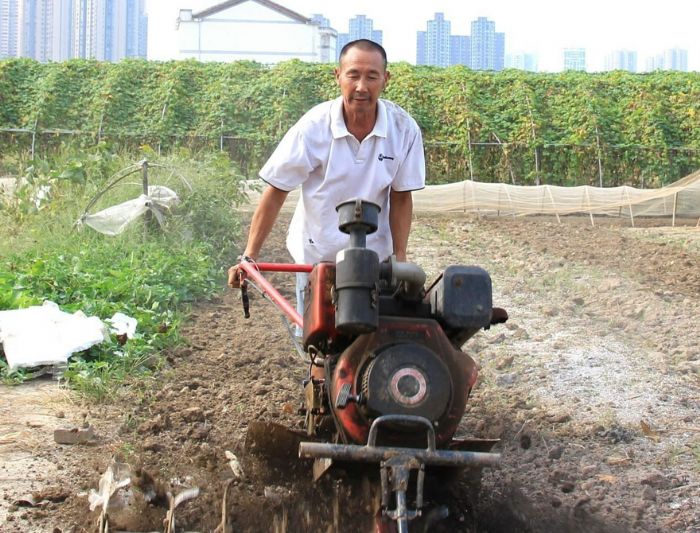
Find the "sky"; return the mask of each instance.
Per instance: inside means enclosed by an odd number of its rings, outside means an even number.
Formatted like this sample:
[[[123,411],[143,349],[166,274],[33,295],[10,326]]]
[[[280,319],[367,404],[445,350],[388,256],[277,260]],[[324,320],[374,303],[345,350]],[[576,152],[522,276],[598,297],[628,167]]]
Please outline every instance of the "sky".
[[[644,71],[647,57],[663,54],[664,50],[677,47],[687,49],[689,70],[700,71],[700,38],[697,27],[700,16],[700,2],[696,0],[668,0],[652,2],[648,0],[580,0],[573,2],[562,0],[351,0],[274,0],[279,4],[308,17],[317,13],[324,15],[339,33],[347,32],[349,19],[361,13],[374,20],[374,28],[383,31],[383,43],[390,61],[404,61],[415,63],[417,31],[425,30],[427,21],[434,18],[435,12],[442,12],[451,23],[451,34],[470,35],[470,22],[482,15],[496,22],[496,31],[506,33],[506,54],[528,53],[537,54],[540,71],[559,71],[563,67],[563,48],[586,48],[587,71],[603,70],[606,55],[615,50],[632,50],[638,52],[638,71]],[[176,19],[180,9],[200,10],[219,4],[224,0],[146,0],[149,23],[148,58],[157,60],[174,59],[177,53]]]

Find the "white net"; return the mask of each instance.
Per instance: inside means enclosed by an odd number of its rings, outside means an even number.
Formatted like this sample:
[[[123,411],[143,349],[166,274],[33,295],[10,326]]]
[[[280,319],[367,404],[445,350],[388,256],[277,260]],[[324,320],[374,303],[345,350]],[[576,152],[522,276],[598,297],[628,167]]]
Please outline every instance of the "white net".
[[[474,212],[507,216],[542,215],[555,216],[577,214],[616,216],[629,218],[634,224],[634,217],[669,217],[670,223],[674,223],[676,218],[700,218],[700,170],[670,185],[656,189],[640,189],[626,186],[605,188],[587,186],[567,187],[549,185],[533,186],[520,186],[501,183],[487,183],[469,180],[441,185],[432,185],[413,193],[414,212]],[[294,209],[300,191],[296,190],[291,192],[285,204],[285,209]],[[257,205],[259,193],[249,188],[250,207]]]

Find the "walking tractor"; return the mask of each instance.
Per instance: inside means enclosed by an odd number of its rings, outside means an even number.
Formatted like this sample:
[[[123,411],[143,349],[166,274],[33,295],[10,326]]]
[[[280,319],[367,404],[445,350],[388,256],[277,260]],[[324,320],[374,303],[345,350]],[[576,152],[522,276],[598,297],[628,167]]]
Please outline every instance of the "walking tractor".
[[[314,460],[314,478],[318,477],[335,462],[377,463],[380,469],[382,514],[385,520],[394,520],[399,532],[408,531],[408,522],[422,514],[426,469],[469,468],[478,470],[498,464],[500,454],[489,452],[496,441],[454,438],[478,374],[475,361],[459,348],[481,329],[508,320],[506,311],[492,306],[492,287],[489,273],[477,266],[451,265],[426,289],[426,274],[418,265],[391,258],[381,263],[376,253],[366,247],[366,236],[377,229],[379,206],[357,199],[337,205],[340,230],[349,235],[349,246],[338,253],[335,262],[321,262],[316,265],[261,263],[243,260],[239,265],[244,312],[249,317],[247,283],[252,283],[294,323],[304,329],[301,343],[311,369],[304,383],[304,407],[306,438],[299,444],[298,457]],[[303,318],[263,276],[263,272],[309,272],[305,293]]]

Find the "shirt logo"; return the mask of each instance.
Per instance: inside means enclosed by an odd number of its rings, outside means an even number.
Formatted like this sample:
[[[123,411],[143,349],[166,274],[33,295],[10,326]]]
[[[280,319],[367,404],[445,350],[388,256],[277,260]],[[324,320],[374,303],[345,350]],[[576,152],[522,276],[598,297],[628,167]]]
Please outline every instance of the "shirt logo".
[[[380,161],[387,160],[394,160],[394,157],[383,155],[381,152],[378,157],[379,162]]]

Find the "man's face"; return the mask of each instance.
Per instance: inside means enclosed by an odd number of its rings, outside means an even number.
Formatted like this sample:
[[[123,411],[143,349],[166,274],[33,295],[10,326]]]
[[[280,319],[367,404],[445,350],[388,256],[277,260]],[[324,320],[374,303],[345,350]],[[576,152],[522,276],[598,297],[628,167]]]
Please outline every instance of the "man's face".
[[[389,73],[385,68],[382,56],[379,51],[373,50],[368,51],[353,47],[346,52],[335,72],[336,80],[341,90],[346,111],[362,111],[374,109],[381,94],[389,79]]]

